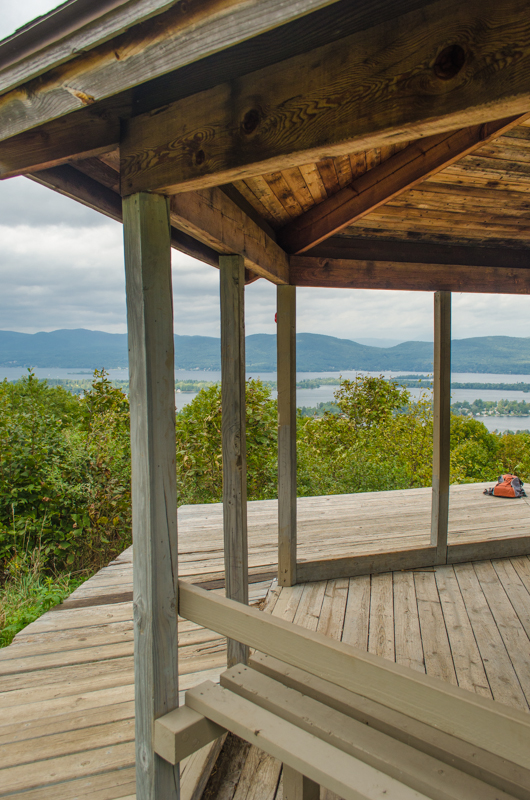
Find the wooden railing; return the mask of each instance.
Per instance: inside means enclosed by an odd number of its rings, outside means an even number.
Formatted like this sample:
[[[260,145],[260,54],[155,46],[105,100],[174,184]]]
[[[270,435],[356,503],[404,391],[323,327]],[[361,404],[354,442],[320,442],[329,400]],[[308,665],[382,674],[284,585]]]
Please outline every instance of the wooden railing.
[[[219,596],[191,584],[179,582],[179,614],[189,620],[329,682],[373,701],[507,760],[525,769],[530,769],[530,715],[422,674],[316,633],[299,627],[258,610]]]

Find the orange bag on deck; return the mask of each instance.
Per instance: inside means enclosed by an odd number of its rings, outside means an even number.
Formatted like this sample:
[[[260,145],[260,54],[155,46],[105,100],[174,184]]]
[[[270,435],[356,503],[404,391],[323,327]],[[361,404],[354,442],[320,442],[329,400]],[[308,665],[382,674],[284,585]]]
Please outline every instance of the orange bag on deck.
[[[517,476],[510,474],[506,474],[499,477],[497,485],[492,489],[485,489],[483,493],[500,497],[506,497],[510,498],[525,497],[526,494],[523,488],[523,484]]]

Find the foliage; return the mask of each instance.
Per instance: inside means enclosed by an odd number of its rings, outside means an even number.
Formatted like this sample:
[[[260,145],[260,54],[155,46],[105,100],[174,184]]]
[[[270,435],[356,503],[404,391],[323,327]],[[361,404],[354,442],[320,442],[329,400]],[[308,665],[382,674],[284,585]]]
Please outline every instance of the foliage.
[[[497,401],[486,401],[479,398],[474,400],[471,404],[467,401],[461,401],[453,404],[452,409],[453,413],[465,416],[530,416],[530,403],[523,401],[501,399]]]
[[[13,384],[4,381],[0,386],[0,561],[9,561],[14,554],[39,550],[47,567],[80,570],[91,570],[101,566],[130,542],[130,470],[127,398],[107,380],[104,372],[96,372],[92,387],[82,398],[71,394],[61,387],[51,387],[29,372],[27,377]]]
[[[32,373],[17,383],[0,382],[0,565],[1,597],[0,622],[4,644],[27,623],[68,594],[78,579],[103,565],[131,543],[129,408],[127,396],[100,371],[81,397],[37,379]],[[428,394],[413,402],[409,390],[385,378],[367,376],[341,382],[332,402],[297,418],[298,460],[298,489],[301,496],[333,494],[429,486],[431,482],[432,440],[432,408]],[[222,499],[221,386],[217,384],[203,387],[189,404],[176,415],[176,477],[180,504],[217,502]],[[530,481],[530,433],[491,434],[482,422],[469,416],[451,416],[451,482],[495,481],[502,472],[516,472],[524,482]],[[271,399],[271,385],[252,379],[246,385],[247,415],[247,488],[249,500],[272,498],[277,495],[277,403]]]
[[[44,613],[61,602],[78,586],[83,582],[83,578],[73,578],[69,573],[63,574],[45,575],[40,551],[36,550],[31,553],[19,553],[6,565],[3,585],[0,591],[0,647],[8,646],[17,633]]]
[[[177,464],[177,478],[179,502],[183,504],[190,503],[216,502],[222,500],[221,405],[221,385],[217,384],[203,390],[176,415]],[[270,399],[270,388],[258,380],[250,380],[246,383],[246,442],[248,483],[247,492],[249,499],[262,499],[276,496],[276,459],[277,423],[276,402]]]
[[[298,478],[299,494],[307,496],[311,495],[374,491],[423,485],[430,473],[432,424],[429,402],[424,398],[413,404],[407,391],[381,377],[364,376],[351,381],[343,381],[334,396],[341,414],[325,412],[321,418],[299,419],[298,436]]]
[[[304,417],[319,418],[323,417],[326,412],[334,414],[341,414],[340,410],[338,406],[335,402],[331,401],[329,402],[321,402],[316,405],[316,407],[299,406],[297,409],[298,416],[302,418]]]

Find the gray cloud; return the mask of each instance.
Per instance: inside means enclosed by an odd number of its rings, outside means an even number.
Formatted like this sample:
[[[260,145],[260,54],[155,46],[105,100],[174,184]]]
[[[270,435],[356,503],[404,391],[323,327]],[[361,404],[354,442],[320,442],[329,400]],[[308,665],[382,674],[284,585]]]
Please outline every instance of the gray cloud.
[[[117,332],[126,331],[122,228],[120,224],[24,178],[0,182],[0,328],[27,332],[81,327]],[[355,339],[370,337],[432,340],[432,293],[421,293],[359,290],[353,291],[300,288],[297,294],[298,330]],[[180,334],[219,336],[219,274],[217,270],[173,251],[175,331]],[[523,296],[455,294],[453,298],[453,337],[496,335],[530,336],[528,321],[530,298]],[[248,333],[275,333],[276,289],[269,283],[260,279],[246,289],[246,324]]]
[[[27,178],[17,177],[0,182],[0,224],[10,226],[23,224],[36,227],[52,225],[60,225],[86,227],[96,227],[105,224],[105,218],[100,213],[47,188]]]

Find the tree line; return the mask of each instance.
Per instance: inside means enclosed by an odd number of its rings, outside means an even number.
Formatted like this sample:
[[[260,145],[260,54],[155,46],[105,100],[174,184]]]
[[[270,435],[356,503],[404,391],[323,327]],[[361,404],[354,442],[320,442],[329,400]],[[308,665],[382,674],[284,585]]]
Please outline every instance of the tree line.
[[[98,372],[84,395],[74,395],[61,386],[52,386],[31,374],[16,383],[0,382],[0,577],[4,599],[13,581],[34,572],[41,598],[39,609],[58,601],[76,582],[100,568],[131,543],[129,404],[126,394],[110,382],[104,372]],[[335,393],[335,406],[318,417],[297,416],[298,495],[309,496],[420,487],[431,484],[432,436],[432,408],[428,394],[414,401],[407,389],[381,377],[362,377],[342,381]],[[179,504],[216,502],[222,500],[221,403],[220,384],[204,387],[176,416],[176,451]],[[530,433],[490,433],[481,422],[471,417],[451,415],[451,482],[458,483],[494,480],[503,472],[515,472],[525,481],[530,479]],[[277,490],[277,405],[268,386],[257,380],[249,380],[246,387],[248,499],[255,500],[275,498]]]

